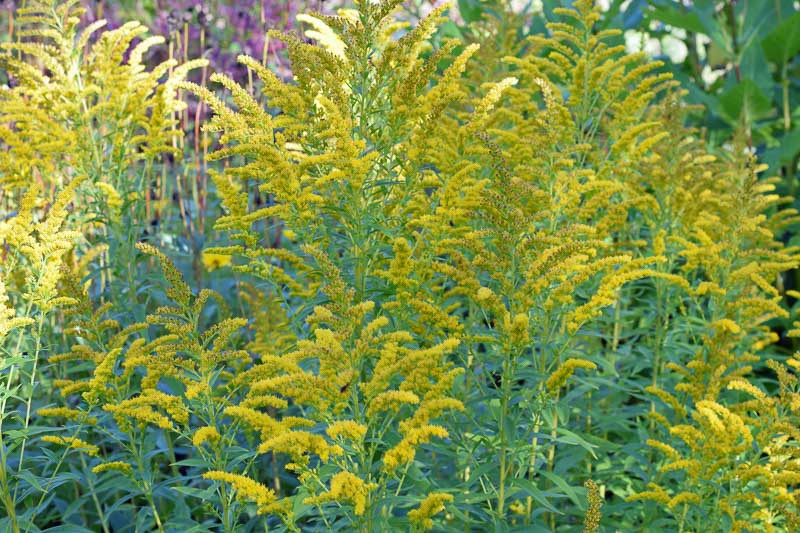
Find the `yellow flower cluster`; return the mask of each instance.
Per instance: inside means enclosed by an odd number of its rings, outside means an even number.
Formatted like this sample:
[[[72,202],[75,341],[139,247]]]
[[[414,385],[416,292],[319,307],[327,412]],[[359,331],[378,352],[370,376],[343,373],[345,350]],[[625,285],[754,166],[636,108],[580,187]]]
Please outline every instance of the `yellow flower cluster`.
[[[348,472],[340,472],[331,477],[330,490],[320,495],[304,499],[304,503],[314,504],[328,502],[332,501],[342,503],[347,503],[352,505],[356,516],[360,516],[364,514],[366,509],[369,496],[369,492],[377,487],[375,484],[367,484],[360,478]]]
[[[646,389],[654,398],[650,415],[653,437],[646,442],[663,457],[660,471],[685,473],[686,481],[676,487],[664,482],[632,495],[629,500],[649,499],[660,502],[680,520],[712,504],[739,530],[773,527],[775,517],[794,504],[781,476],[794,470],[786,463],[762,456],[758,451],[781,445],[786,422],[777,406],[788,397],[770,395],[752,381],[754,367],[765,359],[765,349],[779,339],[765,324],[773,318],[787,318],[778,290],[768,280],[778,278],[781,272],[798,264],[797,249],[781,245],[779,236],[784,224],[797,218],[790,208],[777,215],[765,214],[782,201],[774,194],[770,180],[760,180],[757,173],[763,171],[738,145],[723,157],[711,157],[699,141],[689,137],[673,148],[659,143],[650,149],[658,156],[638,163],[645,175],[652,170],[651,194],[660,207],[649,212],[652,233],[658,233],[662,252],[670,260],[655,267],[661,272],[673,273],[691,282],[691,288],[672,282],[673,290],[681,289],[669,303],[666,288],[660,289],[661,300],[655,304],[662,314],[664,327],[669,325],[668,313],[701,316],[701,321],[685,321],[679,342],[692,347],[692,355],[686,359],[655,360],[653,385]],[[668,97],[652,115],[660,120],[664,131],[677,138],[683,126],[675,119],[676,101]],[[670,227],[658,229],[660,212],[672,213]],[[746,483],[747,490],[736,490],[737,483]],[[717,493],[720,483],[727,489]],[[682,204],[690,196],[696,200]],[[668,357],[659,347],[656,352]]]
[[[365,436],[367,432],[367,428],[363,425],[351,420],[340,420],[330,425],[326,428],[326,433],[334,440],[341,438],[347,439],[354,442],[360,442]]]
[[[205,426],[196,430],[192,439],[192,443],[197,449],[207,443],[215,443],[219,441],[221,437],[216,427]]]
[[[132,473],[132,469],[131,465],[125,462],[119,461],[111,461],[102,463],[92,468],[92,473],[98,474],[109,471],[120,472],[124,474],[129,475]]]
[[[262,514],[279,512],[283,513],[287,510],[276,500],[275,492],[254,480],[245,476],[230,473],[222,471],[210,471],[203,474],[203,478],[214,481],[224,482],[231,485],[236,492],[236,498],[241,501],[257,503],[257,513]]]
[[[41,441],[60,445],[77,450],[91,456],[95,456],[98,454],[99,448],[96,446],[75,437],[63,437],[52,435],[45,435],[41,437]]]
[[[587,480],[584,484],[587,490],[587,496],[588,504],[585,516],[584,525],[584,533],[597,533],[600,526],[601,514],[600,510],[603,504],[603,499],[600,487],[592,480]]]
[[[545,383],[548,390],[555,392],[562,387],[573,374],[575,370],[579,368],[587,370],[595,370],[598,366],[594,363],[587,360],[570,358],[557,368],[557,370],[549,376]]]
[[[408,516],[412,524],[422,529],[427,530],[433,528],[434,525],[432,517],[445,509],[445,503],[453,502],[453,495],[444,493],[430,493],[420,504],[418,508],[409,511]]]

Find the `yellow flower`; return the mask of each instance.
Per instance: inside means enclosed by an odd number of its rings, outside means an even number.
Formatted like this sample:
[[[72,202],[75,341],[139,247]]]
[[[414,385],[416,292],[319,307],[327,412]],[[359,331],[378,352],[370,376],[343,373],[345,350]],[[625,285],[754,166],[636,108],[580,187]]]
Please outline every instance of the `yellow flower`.
[[[367,427],[352,420],[341,420],[329,425],[325,432],[333,439],[343,437],[352,441],[361,441],[364,437],[367,431]]]
[[[667,507],[671,509],[683,503],[691,503],[698,504],[701,502],[701,498],[696,494],[688,492],[682,492],[668,500]]]
[[[332,477],[329,491],[318,496],[307,498],[303,502],[313,504],[331,501],[342,502],[348,502],[352,504],[354,508],[354,514],[358,516],[363,515],[366,509],[369,491],[377,487],[377,484],[367,484],[360,478],[349,472],[342,471]]]
[[[444,510],[444,504],[453,501],[453,495],[442,493],[431,493],[422,501],[417,509],[409,510],[408,517],[411,523],[424,529],[431,529],[434,524],[432,518],[434,515]]]
[[[718,320],[711,324],[711,327],[716,330],[722,332],[727,332],[735,335],[741,332],[741,329],[739,325],[731,319],[724,318]]]
[[[194,446],[197,447],[203,446],[202,445],[207,442],[214,443],[218,441],[221,437],[219,433],[215,427],[206,426],[198,429],[194,434],[192,441]]]
[[[587,490],[587,496],[588,504],[584,522],[585,524],[584,533],[597,533],[600,525],[601,515],[601,508],[604,500],[603,499],[600,488],[593,480],[589,479],[584,484]]]
[[[527,508],[520,500],[516,500],[509,505],[509,510],[518,515],[527,515]]]
[[[112,470],[121,472],[128,475],[132,473],[132,467],[127,463],[120,461],[112,461],[110,462],[102,463],[92,468],[92,473],[98,474],[103,472]]]
[[[510,336],[513,343],[520,344],[528,342],[529,338],[529,318],[527,313],[519,313],[513,317],[510,326]]]
[[[224,254],[212,253],[204,251],[202,255],[202,261],[207,271],[211,272],[217,269],[231,264],[232,256]]]
[[[337,455],[341,452],[341,448],[337,446],[330,446],[322,436],[305,431],[288,431],[264,441],[258,448],[258,452],[263,454],[272,451],[278,453],[284,453],[290,456],[295,463],[308,463],[308,453],[313,453],[319,456],[323,462],[327,462],[330,455]]]
[[[50,417],[63,418],[69,420],[79,420],[84,413],[78,410],[65,407],[56,407],[52,408],[44,408],[37,410],[37,414],[44,417]],[[84,420],[89,424],[93,424],[97,422],[97,419],[93,417],[89,417]]]
[[[476,297],[479,302],[485,301],[493,297],[494,293],[489,288],[485,287],[480,287],[477,292]]]
[[[63,437],[46,435],[42,437],[42,441],[66,446],[83,452],[91,456],[95,456],[98,454],[99,448],[80,439],[73,437]]]
[[[434,425],[426,425],[411,429],[397,445],[386,452],[383,459],[384,464],[383,471],[390,472],[397,468],[414,460],[417,445],[424,444],[430,442],[433,437],[445,438],[449,436],[446,429],[440,426]]]
[[[390,410],[395,412],[399,411],[404,404],[418,404],[420,400],[418,396],[412,392],[403,390],[391,390],[378,394],[370,403],[367,412],[367,416],[371,417],[380,412]]]
[[[115,188],[111,184],[104,182],[98,182],[97,187],[105,194],[107,203],[112,213],[117,213],[123,204],[122,198]]]
[[[563,386],[566,382],[573,374],[576,368],[581,368],[587,370],[594,370],[597,368],[596,364],[590,361],[583,359],[570,358],[557,368],[558,369],[549,376],[545,384],[549,391],[554,392]]]
[[[274,492],[262,484],[246,476],[220,471],[210,471],[203,474],[203,478],[211,480],[224,482],[230,484],[236,492],[236,496],[237,500],[246,502],[251,501],[256,503],[258,507],[258,514],[276,513],[282,510],[282,506],[278,503]]]
[[[296,21],[308,23],[313,29],[306,30],[305,34],[308,38],[316,40],[323,48],[343,61],[347,61],[347,57],[345,53],[346,45],[332,29],[320,19],[308,14],[301,13],[296,16]]]

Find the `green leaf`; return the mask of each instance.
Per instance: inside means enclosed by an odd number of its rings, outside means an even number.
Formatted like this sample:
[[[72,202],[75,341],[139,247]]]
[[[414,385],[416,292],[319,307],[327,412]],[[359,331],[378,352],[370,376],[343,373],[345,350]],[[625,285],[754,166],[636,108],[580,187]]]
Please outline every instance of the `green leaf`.
[[[772,172],[777,172],[779,166],[790,164],[795,156],[800,152],[800,127],[797,127],[784,134],[779,140],[779,145],[766,151],[761,159],[769,165]]]
[[[33,488],[40,492],[46,492],[38,477],[29,472],[25,470],[22,470],[16,474],[19,478],[27,482]]]
[[[462,32],[454,22],[450,20],[446,20],[440,27],[440,31],[442,36],[455,38],[462,39],[464,38]],[[393,181],[389,181],[388,184],[392,184],[396,182]]]
[[[576,491],[576,487],[571,486],[561,477],[554,473],[550,472],[545,469],[542,469],[538,472],[545,477],[558,487],[566,495],[567,495],[580,510],[585,510],[585,505],[583,499],[579,497]]]
[[[212,500],[215,494],[215,490],[213,487],[202,489],[184,486],[174,486],[170,489],[182,494],[197,498],[204,501]]]
[[[530,496],[545,508],[550,511],[560,514],[564,514],[553,506],[547,498],[547,494],[539,489],[534,483],[527,479],[521,478],[512,480],[512,486],[517,489],[523,491],[525,495]]]
[[[785,20],[780,24],[762,40],[761,44],[769,61],[776,64],[781,65],[785,64],[795,55],[800,51],[800,11]]]
[[[744,117],[749,122],[763,118],[769,115],[772,109],[772,104],[755,83],[749,79],[744,79],[737,85],[720,96],[719,100],[723,114],[730,122],[734,123],[738,122],[740,118]]]
[[[716,9],[716,2],[709,0],[696,0],[692,9],[695,12],[703,27],[703,31],[712,41],[716,46],[721,54],[728,60],[735,60],[733,49],[733,45],[732,38],[723,20],[721,21]]]
[[[763,49],[759,46],[751,46],[742,52],[740,66],[742,78],[753,80],[765,95],[773,94],[778,89],[770,70],[769,64],[765,56]]]
[[[479,21],[482,16],[482,7],[479,0],[458,0],[458,6],[461,16],[467,24]]]
[[[655,20],[674,27],[684,29],[696,33],[706,33],[701,21],[697,14],[691,11],[684,13],[673,7],[659,6],[650,10],[647,15],[648,20]]]
[[[92,533],[92,530],[72,523],[68,525],[61,525],[46,529],[45,532],[52,533]]]
[[[562,442],[562,443],[580,446],[590,453],[596,460],[597,457],[593,450],[596,446],[590,443],[575,433],[560,426],[557,431],[561,436],[556,439],[557,442]]]

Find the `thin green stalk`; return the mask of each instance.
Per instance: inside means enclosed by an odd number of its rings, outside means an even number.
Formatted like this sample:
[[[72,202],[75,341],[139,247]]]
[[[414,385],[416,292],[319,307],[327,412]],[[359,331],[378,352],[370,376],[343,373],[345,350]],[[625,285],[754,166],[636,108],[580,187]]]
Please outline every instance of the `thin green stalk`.
[[[504,516],[506,492],[506,481],[508,466],[507,447],[506,420],[508,413],[510,394],[510,384],[512,380],[510,355],[506,349],[506,357],[503,365],[502,384],[501,410],[499,423],[500,453],[500,474],[498,496],[497,513],[500,518]]]
[[[88,468],[83,454],[79,454],[81,463],[85,473],[87,472],[86,478],[89,488],[89,493],[90,493],[96,509],[104,533],[110,533],[107,523],[107,518],[103,512],[102,507],[97,497],[92,478],[88,473]]]
[[[153,513],[154,518],[158,531],[165,533],[164,528],[153,497],[152,490],[151,481],[145,478],[145,474],[146,470],[142,458],[141,453],[136,442],[134,433],[132,432],[127,432],[131,445],[129,449],[135,460],[139,469],[139,472],[142,476],[142,491]]]
[[[34,352],[33,357],[33,366],[30,377],[30,393],[26,402],[26,412],[23,427],[23,435],[19,457],[18,468],[22,471],[27,439],[26,433],[30,422],[30,415],[32,402],[34,393],[35,379],[38,367],[38,361],[41,348],[41,340],[44,323],[45,314],[40,311],[39,321],[38,321]],[[19,483],[15,488],[13,498],[16,502],[19,487]]]

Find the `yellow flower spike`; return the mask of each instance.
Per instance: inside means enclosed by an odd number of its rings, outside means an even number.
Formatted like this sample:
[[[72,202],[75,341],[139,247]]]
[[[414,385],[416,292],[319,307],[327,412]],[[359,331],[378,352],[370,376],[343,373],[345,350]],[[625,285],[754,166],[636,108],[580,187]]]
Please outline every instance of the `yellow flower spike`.
[[[595,363],[584,359],[570,358],[558,367],[546,380],[545,385],[549,391],[554,392],[561,388],[573,374],[576,369],[592,370],[596,370],[597,366]]]
[[[232,259],[232,255],[213,253],[205,251],[202,254],[202,262],[207,271],[211,272],[220,268],[231,265]]]
[[[280,433],[283,429],[280,422],[276,420],[267,413],[262,413],[251,408],[242,406],[229,406],[224,409],[223,413],[227,416],[243,421],[254,430],[258,431],[264,437]]]
[[[98,447],[75,437],[65,437],[46,435],[40,438],[44,442],[46,442],[60,445],[86,453],[87,455],[94,456],[98,455],[99,449]]]
[[[308,454],[312,453],[318,455],[323,462],[327,462],[331,454],[338,455],[341,449],[337,447],[333,447],[327,443],[323,437],[306,431],[287,431],[266,440],[258,447],[258,452],[263,454],[268,452],[283,453],[289,455],[293,462],[301,464],[305,464],[309,461]]]
[[[227,472],[214,470],[203,474],[203,478],[210,480],[222,482],[230,484],[235,491],[237,500],[245,502],[256,502],[258,514],[283,514],[285,511],[284,507],[279,503],[273,490],[268,488],[262,484],[246,476],[231,473]]]
[[[692,477],[698,477],[700,471],[702,466],[699,461],[691,459],[681,459],[664,464],[658,470],[662,472],[667,472],[679,470],[684,470]]]
[[[627,502],[646,500],[654,501],[666,505],[671,499],[667,492],[661,487],[653,483],[648,483],[647,487],[649,490],[636,493],[626,498]]]
[[[434,437],[445,438],[449,435],[446,429],[440,426],[432,425],[423,425],[423,426],[411,429],[397,445],[386,452],[383,458],[383,471],[390,472],[414,460],[417,446],[430,442]]]
[[[748,393],[750,395],[754,398],[761,400],[766,398],[766,394],[760,389],[752,384],[748,382],[743,379],[735,379],[727,384],[727,389],[732,390],[736,390]]]
[[[489,288],[485,287],[481,287],[478,291],[476,295],[477,301],[482,302],[486,302],[490,300],[490,299],[494,297],[494,293]]]
[[[412,524],[422,529],[427,530],[433,528],[434,524],[432,517],[437,514],[445,510],[445,503],[451,503],[454,499],[451,494],[433,492],[429,494],[420,504],[419,507],[408,512],[408,518]]]
[[[371,417],[383,411],[390,410],[397,412],[406,404],[414,405],[420,403],[420,398],[413,392],[402,390],[391,390],[379,394],[370,401],[366,416]]]
[[[131,475],[132,471],[131,465],[125,462],[119,461],[111,461],[109,462],[102,463],[92,468],[92,473],[98,474],[109,471],[120,472],[126,475]]]
[[[510,329],[511,342],[518,345],[527,343],[530,339],[529,334],[529,317],[527,313],[519,313],[514,316],[511,322]]]
[[[741,327],[737,323],[732,320],[725,318],[718,320],[711,324],[711,327],[716,330],[725,333],[729,333],[735,335],[741,333]]]
[[[303,32],[308,38],[316,40],[325,49],[343,61],[347,62],[347,57],[345,53],[346,45],[330,27],[321,20],[311,15],[305,14],[299,14],[295,17],[297,21],[309,24],[314,29]]]
[[[123,200],[115,188],[110,183],[104,182],[98,182],[97,186],[104,194],[106,198],[106,203],[113,213],[118,213],[118,210],[123,206]]]
[[[64,407],[55,407],[53,408],[42,408],[36,411],[38,415],[45,417],[50,417],[63,418],[69,420],[80,420],[87,414],[82,411],[75,409]],[[96,423],[97,419],[93,417],[85,417],[84,422],[91,425]]]
[[[198,448],[207,443],[215,443],[220,440],[221,436],[215,427],[208,426],[204,426],[195,431],[192,440],[193,445]]]
[[[669,444],[653,439],[647,439],[646,444],[649,446],[659,450],[670,458],[676,460],[680,458],[679,452]]]
[[[604,500],[601,489],[594,480],[589,479],[583,484],[587,490],[587,508],[584,521],[584,533],[598,533],[601,519],[601,510]]]
[[[329,425],[326,429],[326,433],[333,439],[344,438],[354,442],[360,442],[365,436],[367,431],[367,427],[352,420],[341,420]]]
[[[360,516],[365,513],[370,491],[377,487],[377,485],[364,483],[362,479],[349,472],[343,471],[334,475],[331,479],[329,491],[317,496],[304,499],[303,503],[312,504],[330,502],[348,503],[353,505],[355,515]]]
[[[686,492],[682,492],[672,498],[667,503],[667,508],[672,509],[679,505],[687,503],[700,504],[701,500],[700,496],[694,493]]]

